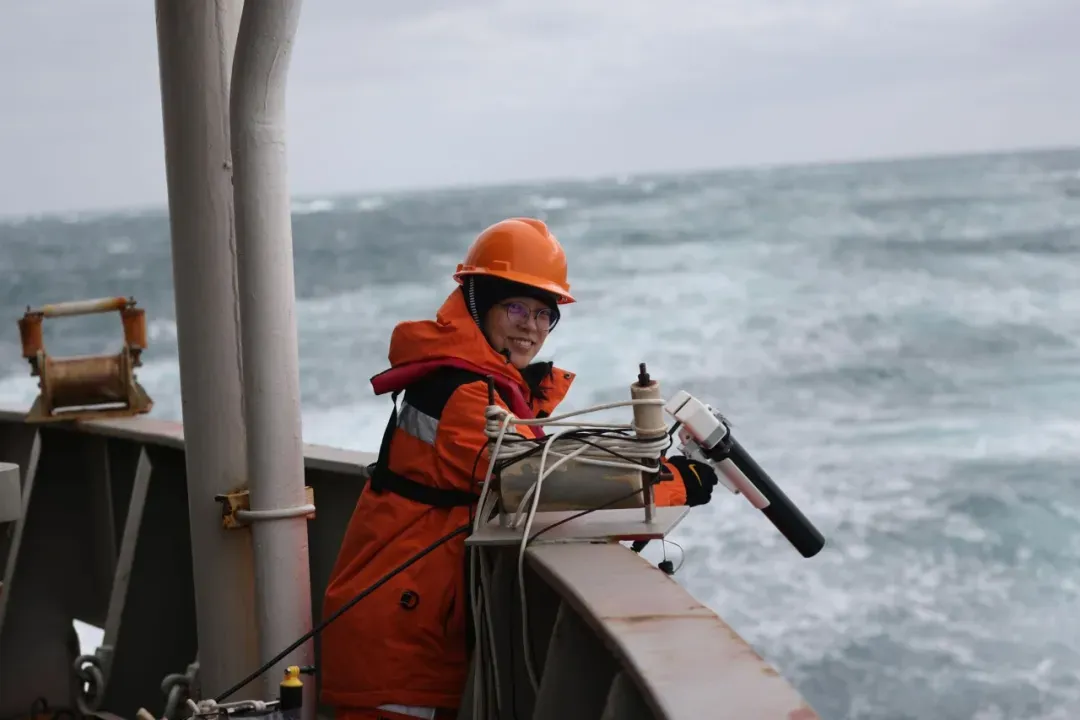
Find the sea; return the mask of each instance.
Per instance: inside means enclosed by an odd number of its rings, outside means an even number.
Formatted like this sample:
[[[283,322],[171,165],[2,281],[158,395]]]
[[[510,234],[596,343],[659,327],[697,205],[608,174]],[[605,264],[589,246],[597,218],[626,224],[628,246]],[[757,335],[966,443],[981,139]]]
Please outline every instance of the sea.
[[[296,199],[292,208],[304,440],[358,450],[375,450],[390,409],[388,398],[373,396],[368,378],[387,367],[388,333],[400,320],[430,318],[454,286],[450,276],[478,230],[503,217],[523,215],[545,218],[567,250],[574,303],[540,354],[579,375],[563,409],[627,398],[641,361],[669,394],[684,388],[726,413],[736,437],[828,538],[822,554],[804,560],[747,500],[718,489],[709,505],[694,509],[668,545],[646,548],[650,560],[672,559],[680,583],[724,618],[828,720],[1066,720],[1080,716],[1080,150],[1045,151],[617,177],[486,187]],[[27,409],[37,390],[19,351],[16,321],[28,305],[109,295],[134,296],[149,314],[150,346],[138,376],[154,400],[153,417],[180,420],[181,408],[167,211],[154,209],[0,219],[0,401],[1,406]],[[56,354],[115,351],[119,336],[114,317],[55,320],[48,347]]]

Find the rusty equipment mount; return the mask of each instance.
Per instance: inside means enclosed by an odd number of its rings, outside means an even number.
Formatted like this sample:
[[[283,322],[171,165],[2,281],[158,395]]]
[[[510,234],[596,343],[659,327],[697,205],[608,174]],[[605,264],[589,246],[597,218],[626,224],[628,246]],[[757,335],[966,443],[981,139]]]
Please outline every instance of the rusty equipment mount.
[[[31,364],[31,375],[38,377],[40,392],[27,415],[26,422],[37,423],[112,417],[124,417],[149,412],[153,405],[151,398],[135,379],[134,368],[141,366],[141,352],[147,348],[145,310],[136,307],[134,298],[112,297],[45,305],[36,309],[28,308],[23,317],[18,320],[23,356]],[[125,343],[120,352],[114,355],[81,356],[65,358],[51,358],[44,349],[43,322],[45,318],[71,317],[117,311],[121,318]]]

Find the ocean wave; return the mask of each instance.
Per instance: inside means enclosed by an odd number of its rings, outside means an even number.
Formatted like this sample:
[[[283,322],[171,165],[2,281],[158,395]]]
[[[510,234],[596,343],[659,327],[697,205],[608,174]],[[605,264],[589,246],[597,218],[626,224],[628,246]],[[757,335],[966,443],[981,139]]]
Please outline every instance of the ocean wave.
[[[829,718],[1071,718],[1080,713],[1080,632],[1070,613],[1080,600],[1080,492],[1074,487],[1080,452],[1080,293],[1069,261],[1079,241],[1080,207],[1065,191],[1076,181],[1080,152],[632,177],[307,200],[294,217],[304,440],[359,450],[375,450],[389,415],[389,399],[373,396],[368,378],[386,367],[388,335],[398,320],[431,317],[454,286],[449,274],[478,230],[500,217],[533,213],[546,217],[571,257],[570,282],[576,298],[541,354],[578,374],[565,408],[624,398],[642,360],[668,393],[683,388],[715,404],[732,420],[735,435],[828,537],[827,550],[807,562],[743,499],[719,489],[712,504],[694,510],[672,538],[686,549],[679,581],[717,610]],[[181,404],[166,218],[129,215],[0,224],[0,311],[13,322],[27,304],[129,292],[149,309],[151,346],[137,374],[155,401],[154,416],[180,418]],[[114,350],[119,335],[114,318],[57,323],[47,340],[51,352]],[[28,406],[36,393],[12,323],[0,338],[0,405]],[[654,543],[647,551],[653,559],[679,550]]]

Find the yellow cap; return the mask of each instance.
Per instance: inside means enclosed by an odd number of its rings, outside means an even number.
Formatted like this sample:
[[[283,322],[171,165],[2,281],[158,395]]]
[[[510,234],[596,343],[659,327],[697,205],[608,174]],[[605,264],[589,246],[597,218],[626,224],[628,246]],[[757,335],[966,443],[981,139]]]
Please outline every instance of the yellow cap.
[[[300,678],[300,667],[293,665],[286,668],[284,672],[284,677],[279,687],[303,687],[303,684]]]

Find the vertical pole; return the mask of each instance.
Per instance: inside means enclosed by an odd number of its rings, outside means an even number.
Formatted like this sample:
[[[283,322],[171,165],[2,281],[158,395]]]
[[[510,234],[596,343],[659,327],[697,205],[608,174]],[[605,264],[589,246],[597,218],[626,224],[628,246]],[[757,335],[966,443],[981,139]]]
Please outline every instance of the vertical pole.
[[[294,509],[305,505],[304,476],[290,194],[287,180],[286,135],[286,79],[301,6],[300,0],[262,0],[245,4],[232,74],[231,117],[243,359],[252,519],[261,511]],[[264,663],[311,629],[312,622],[306,517],[295,514],[291,517],[253,520],[260,653]],[[308,641],[264,676],[273,695],[286,665],[312,663],[313,643]],[[314,682],[307,682],[304,701],[305,715],[311,719],[315,709]]]
[[[192,2],[156,1],[156,14],[183,414],[186,446],[186,467],[197,615],[201,689],[205,698],[221,692],[258,667],[251,537],[248,532],[223,530],[216,495],[247,486],[243,398],[230,149],[229,100],[231,66],[243,0],[199,0]],[[251,684],[234,698],[262,697],[258,684]]]

